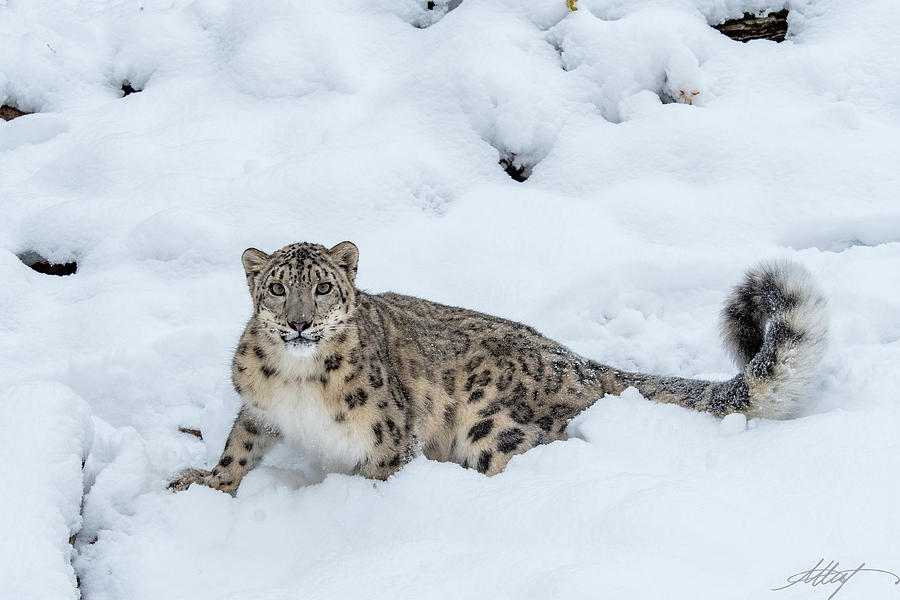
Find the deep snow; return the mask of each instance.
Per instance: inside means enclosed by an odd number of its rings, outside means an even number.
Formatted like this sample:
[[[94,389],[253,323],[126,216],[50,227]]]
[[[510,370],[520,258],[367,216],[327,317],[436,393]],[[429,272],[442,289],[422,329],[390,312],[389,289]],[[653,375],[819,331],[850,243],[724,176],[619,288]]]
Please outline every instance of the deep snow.
[[[0,125],[0,408],[0,478],[0,598],[75,598],[89,599],[418,597],[824,598],[832,589],[801,586],[770,592],[822,557],[900,573],[900,441],[900,300],[900,170],[896,169],[900,134],[900,9],[893,0],[581,0],[572,14],[561,0],[468,0],[437,3],[433,12],[417,0],[310,2],[0,0],[0,101],[38,112]],[[347,238],[361,248],[358,285],[372,291],[396,290],[524,321],[591,358],[629,369],[723,379],[735,371],[720,346],[716,315],[728,289],[759,258],[792,257],[813,271],[831,303],[831,345],[799,417],[785,422],[724,420],[647,402],[632,392],[602,400],[571,423],[569,440],[532,450],[495,478],[419,458],[386,483],[327,474],[288,448],[280,448],[243,482],[237,498],[197,487],[173,496],[163,486],[177,469],[215,462],[239,403],[228,381],[230,354],[251,308],[238,256],[248,245],[270,250],[300,239],[332,244]],[[789,41],[736,43],[707,26],[750,10],[778,9],[791,8]],[[31,249],[55,260],[78,259],[78,274],[60,279],[32,272],[15,255]],[[888,598],[898,593],[889,578],[861,574],[842,589],[840,598]],[[515,183],[497,163],[504,157],[532,170],[526,183]],[[694,106],[660,101],[693,91]],[[203,429],[203,442],[178,431],[180,425]],[[144,91],[120,98],[124,80]]]

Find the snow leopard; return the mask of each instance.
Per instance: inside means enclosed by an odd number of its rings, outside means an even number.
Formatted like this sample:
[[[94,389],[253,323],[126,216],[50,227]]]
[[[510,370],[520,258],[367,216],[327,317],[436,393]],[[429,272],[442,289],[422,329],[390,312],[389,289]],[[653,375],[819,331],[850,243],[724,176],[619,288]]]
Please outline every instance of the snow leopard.
[[[451,461],[490,476],[502,472],[512,457],[535,447],[564,437],[568,420],[607,395],[616,395],[633,386],[648,400],[676,405],[722,417],[731,413],[767,419],[784,419],[797,411],[802,389],[811,379],[824,352],[828,328],[826,302],[806,269],[791,261],[766,262],[748,271],[727,299],[720,319],[725,343],[741,372],[727,381],[712,381],[625,371],[584,358],[526,325],[491,315],[395,293],[369,293],[355,287],[359,252],[348,240],[329,248],[315,243],[293,243],[270,254],[251,247],[241,255],[254,310],[237,345],[232,364],[232,382],[242,403],[218,463],[211,470],[186,469],[168,485],[178,491],[196,482],[234,495],[244,476],[259,463],[271,445],[283,439],[318,457],[327,469],[384,481],[419,454],[436,461]]]

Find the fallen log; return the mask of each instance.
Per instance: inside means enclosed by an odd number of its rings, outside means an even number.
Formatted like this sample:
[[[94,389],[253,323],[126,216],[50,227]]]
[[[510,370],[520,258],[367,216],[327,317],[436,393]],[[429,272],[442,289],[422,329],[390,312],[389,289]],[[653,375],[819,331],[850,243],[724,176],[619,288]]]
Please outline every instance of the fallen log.
[[[788,27],[787,21],[788,9],[783,10],[762,16],[748,13],[739,18],[726,21],[713,27],[725,35],[738,41],[745,42],[757,39],[766,39],[778,42],[784,41]]]

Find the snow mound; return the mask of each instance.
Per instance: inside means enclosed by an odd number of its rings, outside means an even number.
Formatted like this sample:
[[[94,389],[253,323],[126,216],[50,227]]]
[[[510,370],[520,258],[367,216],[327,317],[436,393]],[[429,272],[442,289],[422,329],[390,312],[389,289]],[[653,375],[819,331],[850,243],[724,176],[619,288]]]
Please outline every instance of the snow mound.
[[[8,600],[59,598],[79,599],[74,570],[69,563],[74,550],[69,541],[81,528],[81,507],[83,491],[82,462],[90,449],[93,432],[90,410],[85,401],[61,384],[50,382],[33,382],[8,388],[0,397],[0,452],[4,458],[0,467],[0,479],[4,484],[3,509],[0,513],[0,578],[0,597]]]

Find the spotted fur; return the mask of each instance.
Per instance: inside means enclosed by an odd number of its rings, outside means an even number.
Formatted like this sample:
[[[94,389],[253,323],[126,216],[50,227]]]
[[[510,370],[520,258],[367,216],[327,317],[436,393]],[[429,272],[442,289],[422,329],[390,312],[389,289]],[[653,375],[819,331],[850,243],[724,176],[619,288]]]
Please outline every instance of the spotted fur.
[[[176,490],[197,482],[233,493],[246,473],[258,463],[271,444],[284,436],[315,454],[331,469],[384,480],[419,452],[438,461],[452,461],[490,475],[502,471],[512,456],[563,436],[567,421],[606,394],[618,394],[631,385],[652,401],[677,404],[721,416],[734,412],[777,418],[789,414],[822,354],[827,326],[823,299],[801,267],[787,263],[764,265],[750,272],[730,297],[724,312],[724,338],[744,371],[729,381],[716,382],[624,372],[583,358],[527,326],[501,318],[393,293],[369,294],[354,288],[358,251],[349,241],[330,248],[308,243],[292,244],[270,255],[248,248],[242,258],[255,311],[237,345],[231,379],[244,402],[218,464],[210,471],[187,469],[169,485]],[[309,324],[300,333],[291,323]]]

